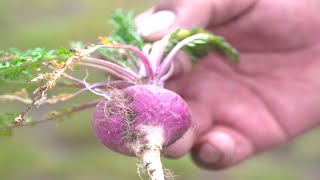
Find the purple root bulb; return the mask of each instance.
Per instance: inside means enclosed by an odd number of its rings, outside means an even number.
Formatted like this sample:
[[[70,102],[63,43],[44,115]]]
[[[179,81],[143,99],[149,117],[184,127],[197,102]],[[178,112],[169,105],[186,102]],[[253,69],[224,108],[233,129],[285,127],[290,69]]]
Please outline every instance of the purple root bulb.
[[[143,145],[152,143],[159,147],[160,151],[164,147],[169,146],[183,136],[187,131],[191,125],[191,117],[190,112],[186,103],[179,95],[169,90],[157,86],[149,85],[139,85],[135,86],[131,86],[121,90],[113,90],[108,99],[104,99],[97,105],[92,122],[95,133],[98,139],[107,147],[115,151],[126,155],[137,156]]]

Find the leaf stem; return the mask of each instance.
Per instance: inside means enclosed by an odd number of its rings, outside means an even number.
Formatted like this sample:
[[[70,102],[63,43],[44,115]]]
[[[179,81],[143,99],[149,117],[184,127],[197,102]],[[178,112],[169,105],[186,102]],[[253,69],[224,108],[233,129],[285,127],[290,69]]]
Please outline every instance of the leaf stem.
[[[168,43],[169,39],[170,36],[166,35],[166,36],[161,39],[162,40],[157,41],[153,44],[152,49],[148,57],[150,60],[151,66],[153,70],[155,73],[156,74],[158,73],[160,64],[166,47]]]
[[[111,69],[116,72],[122,74],[122,75],[127,77],[127,79],[129,79],[134,82],[134,80],[135,82],[138,78],[137,74],[136,74],[125,68],[119,65],[112,62],[106,61],[101,59],[89,57],[84,57],[86,58],[82,58],[83,62],[86,62],[95,64],[100,65],[107,68]]]
[[[69,83],[57,82],[57,84],[55,85],[62,87],[77,88],[79,88],[83,86],[78,83]]]
[[[160,82],[164,82],[170,78],[174,72],[174,63],[171,63],[171,65],[169,69],[164,75],[160,77]]]
[[[58,115],[47,117],[37,121],[33,121],[23,124],[16,126],[17,125],[12,125],[4,126],[0,127],[0,131],[2,130],[6,130],[16,128],[31,126],[39,124],[50,121],[56,120],[62,117],[67,116],[73,113],[81,111],[86,109],[89,108],[96,106],[98,104],[99,100],[94,100],[96,101],[92,101],[76,106],[72,107],[70,110],[64,111],[58,114]]]
[[[129,82],[133,82],[137,79],[131,79],[131,78],[117,72],[110,68],[95,64],[91,63],[80,62],[77,64],[84,66],[90,67],[93,68],[109,73],[114,76],[121,79],[131,81]]]
[[[179,50],[181,50],[184,46],[193,41],[197,39],[200,39],[204,37],[202,36],[207,36],[207,34],[201,33],[197,34],[196,34],[184,39],[184,40],[181,41],[174,47],[163,61],[160,67],[159,74],[158,74],[160,77],[166,73],[166,72],[170,66],[171,63],[173,58]]]
[[[154,77],[154,73],[150,64],[150,62],[147,56],[139,49],[133,46],[120,44],[113,44],[109,45],[103,45],[103,47],[108,48],[116,48],[127,49],[131,51],[137,55],[143,64],[147,74],[152,80],[156,77]]]

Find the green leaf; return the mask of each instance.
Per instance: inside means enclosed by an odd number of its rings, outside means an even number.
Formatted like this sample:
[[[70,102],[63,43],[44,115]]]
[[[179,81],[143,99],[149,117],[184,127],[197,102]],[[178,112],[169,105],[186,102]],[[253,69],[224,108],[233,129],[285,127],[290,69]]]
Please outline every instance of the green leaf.
[[[189,56],[192,61],[195,62],[200,58],[201,58],[208,54],[210,51],[215,50],[220,53],[226,56],[234,62],[238,62],[238,54],[236,50],[220,36],[217,36],[198,28],[194,28],[189,30],[183,29],[179,29],[174,32],[170,35],[169,43],[166,50],[168,52],[172,50],[178,43],[185,39],[189,37],[197,34],[201,34],[200,38],[194,40],[188,43],[183,49]]]

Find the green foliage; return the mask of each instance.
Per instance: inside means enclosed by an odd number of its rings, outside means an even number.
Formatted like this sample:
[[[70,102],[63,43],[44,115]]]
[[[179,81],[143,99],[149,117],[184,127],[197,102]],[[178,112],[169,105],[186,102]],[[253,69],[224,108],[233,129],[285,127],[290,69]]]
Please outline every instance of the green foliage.
[[[48,50],[41,48],[37,48],[30,50],[24,51],[20,51],[12,48],[7,51],[0,51],[0,77],[11,80],[17,80],[22,78],[25,79],[30,79],[35,77],[34,75],[40,73],[36,71],[42,64],[43,62],[52,60],[53,59],[64,59],[72,54],[68,49],[63,48],[56,50]]]
[[[12,123],[14,122],[15,118],[19,116],[19,113],[6,113],[3,115],[0,114],[0,136],[11,136],[12,134],[13,125]],[[23,123],[27,123],[29,124],[33,122],[34,122],[32,118],[31,117],[27,117],[23,120],[26,121]],[[3,128],[6,127],[8,128]]]
[[[32,49],[26,51],[22,51],[12,48],[11,48],[6,51],[0,51],[0,82],[1,84],[0,89],[0,93],[11,93],[19,90],[23,88],[27,90],[35,90],[37,83],[29,81],[34,78],[39,74],[46,72],[47,69],[43,69],[43,63],[48,62],[54,59],[58,64],[62,62],[67,58],[72,55],[72,52],[64,48],[53,50],[47,50],[42,48],[38,48]]]
[[[143,39],[142,39],[136,31],[134,23],[134,14],[132,11],[128,12],[124,12],[124,11],[119,9],[113,12],[110,21],[111,26],[112,24],[113,30],[109,37],[110,41],[134,46],[139,48],[140,49],[143,47],[144,43]]]
[[[112,25],[113,29],[109,37],[108,37],[111,43],[117,43],[129,45],[134,46],[140,49],[142,49],[145,43],[143,39],[140,37],[135,28],[134,21],[134,14],[132,11],[128,12],[126,12],[120,9],[114,11],[109,22]],[[139,60],[138,59],[133,53],[129,52],[128,52],[121,54],[118,49],[114,49],[108,48],[110,49],[100,49],[100,53],[105,56],[109,59],[119,63],[125,66],[126,67],[131,68],[132,66],[132,62],[128,61],[129,58],[135,61]]]
[[[167,47],[167,52],[169,52],[176,45],[183,40],[193,35],[200,34],[201,34],[201,38],[196,39],[191,42],[188,43],[183,49],[189,56],[192,61],[194,62],[200,58],[208,54],[211,50],[216,50],[229,58],[234,62],[238,62],[238,54],[236,50],[220,36],[217,36],[207,32],[201,29],[195,28],[188,30],[183,29],[179,29],[172,33],[169,40],[169,44]]]
[[[10,126],[12,121],[14,120],[17,115],[18,114],[11,113],[7,113],[4,115],[0,115],[0,127],[5,126]],[[0,129],[0,136],[10,136],[12,134],[12,130],[11,128],[7,128],[5,129]]]

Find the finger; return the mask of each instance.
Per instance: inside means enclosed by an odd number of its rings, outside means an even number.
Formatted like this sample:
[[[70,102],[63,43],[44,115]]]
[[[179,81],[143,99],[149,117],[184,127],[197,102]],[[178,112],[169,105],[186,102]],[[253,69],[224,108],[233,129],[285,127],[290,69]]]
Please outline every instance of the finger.
[[[200,141],[196,143],[192,151],[192,155],[193,159],[197,165],[203,168],[208,169],[220,169],[228,167],[236,164],[242,161],[252,155],[255,151],[254,147],[248,139],[243,136],[239,133],[229,128],[221,126],[217,126],[205,135],[202,137]]]
[[[188,101],[188,105],[191,110],[192,119],[193,123],[192,126],[184,136],[176,142],[168,147],[165,151],[164,155],[167,157],[172,158],[178,158],[190,152],[195,141],[197,137],[210,129],[212,121],[211,120],[211,116],[210,111],[204,108],[199,108],[201,107],[197,102],[193,101]]]
[[[174,159],[179,158],[190,152],[191,149],[194,142],[194,136],[193,127],[186,132],[186,134],[173,144],[166,148],[164,152],[164,155],[165,157]]]
[[[158,4],[154,8],[139,16],[138,17],[136,23],[138,31],[142,36],[149,40],[156,40],[173,31],[178,28],[185,28],[200,27],[204,28],[209,25],[215,25],[223,23],[241,14],[247,10],[255,4],[256,0],[240,0],[236,1],[228,0],[219,1],[215,0],[203,0],[199,1],[179,0],[160,0]]]
[[[165,10],[161,11],[157,11],[156,12],[154,8],[152,8],[147,11],[137,16],[135,20],[136,28],[138,33],[147,40],[152,41],[158,40],[159,39],[165,35],[168,31],[168,30],[174,23],[176,16],[174,12]]]
[[[173,31],[177,28],[204,27],[208,24],[211,12],[211,0],[193,1],[191,2],[187,0],[161,0],[156,7],[146,13],[144,13],[137,17],[136,25],[139,33],[144,37],[149,40],[153,41],[159,39],[165,35]]]

